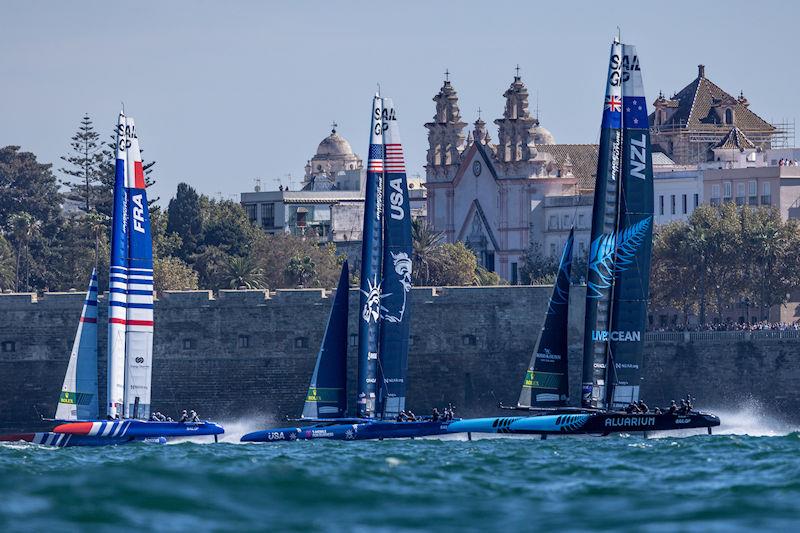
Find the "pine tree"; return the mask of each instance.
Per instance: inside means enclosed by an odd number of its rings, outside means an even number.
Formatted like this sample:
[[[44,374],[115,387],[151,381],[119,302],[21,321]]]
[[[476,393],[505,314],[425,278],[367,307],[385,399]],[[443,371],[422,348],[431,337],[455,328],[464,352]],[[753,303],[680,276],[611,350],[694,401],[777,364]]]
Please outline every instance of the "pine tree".
[[[101,168],[103,161],[102,147],[99,141],[101,135],[95,131],[92,121],[88,114],[85,114],[76,133],[72,136],[70,144],[71,153],[60,158],[70,165],[59,170],[71,178],[62,182],[71,189],[66,196],[71,199],[80,201],[83,205],[83,210],[87,213],[96,206],[96,190],[100,184]]]
[[[168,206],[167,234],[175,233],[182,238],[182,245],[178,255],[185,261],[196,251],[202,236],[202,219],[200,209],[200,197],[192,187],[185,183],[179,183],[175,198],[171,199]]]

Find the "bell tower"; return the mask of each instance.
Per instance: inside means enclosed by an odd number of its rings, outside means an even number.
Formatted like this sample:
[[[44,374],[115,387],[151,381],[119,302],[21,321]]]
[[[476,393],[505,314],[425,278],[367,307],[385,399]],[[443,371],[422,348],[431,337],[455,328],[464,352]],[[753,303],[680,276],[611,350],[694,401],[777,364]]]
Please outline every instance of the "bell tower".
[[[429,148],[427,153],[426,176],[429,181],[435,180],[452,179],[458,167],[465,140],[464,128],[467,124],[462,121],[458,104],[458,96],[449,79],[449,71],[445,71],[445,80],[440,90],[433,100],[436,104],[436,112],[432,121],[425,124],[428,131]]]
[[[506,101],[503,117],[494,121],[498,128],[498,141],[496,147],[496,153],[497,161],[502,164],[513,164],[530,161],[536,157],[536,152],[534,138],[534,131],[537,121],[531,115],[528,108],[528,101],[529,93],[519,74],[519,67],[517,65],[515,79],[503,95]]]

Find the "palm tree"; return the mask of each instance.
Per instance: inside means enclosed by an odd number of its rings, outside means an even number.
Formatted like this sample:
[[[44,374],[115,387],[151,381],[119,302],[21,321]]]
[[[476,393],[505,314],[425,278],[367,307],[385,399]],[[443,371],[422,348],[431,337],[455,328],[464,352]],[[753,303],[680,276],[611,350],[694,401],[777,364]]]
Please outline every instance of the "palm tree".
[[[225,274],[229,287],[232,289],[244,288],[249,289],[258,289],[263,288],[263,273],[262,269],[258,267],[252,257],[248,256],[242,257],[235,256],[230,258],[227,265]]]
[[[106,230],[110,217],[100,213],[95,209],[93,209],[85,215],[82,220],[85,224],[89,234],[94,234],[95,242],[95,267],[97,267],[99,259],[99,249],[100,235]]]
[[[286,274],[290,276],[298,287],[304,287],[307,283],[316,281],[317,276],[316,265],[309,256],[300,257],[299,255],[295,255],[290,260],[286,268]]]
[[[15,270],[15,255],[11,246],[5,238],[0,233],[0,290],[4,290],[14,286]]]
[[[414,285],[420,286],[428,284],[430,276],[430,268],[435,256],[436,250],[443,240],[444,233],[436,230],[426,221],[421,219],[414,219],[412,222],[412,248],[413,252],[412,265],[412,269],[414,280]]]
[[[41,221],[35,220],[33,216],[26,212],[21,212],[10,215],[8,223],[11,232],[14,236],[17,246],[17,253],[15,273],[15,290],[20,291],[20,264],[24,249],[25,260],[26,280],[26,288],[29,289],[30,265],[29,246],[30,242],[39,231],[41,227]]]

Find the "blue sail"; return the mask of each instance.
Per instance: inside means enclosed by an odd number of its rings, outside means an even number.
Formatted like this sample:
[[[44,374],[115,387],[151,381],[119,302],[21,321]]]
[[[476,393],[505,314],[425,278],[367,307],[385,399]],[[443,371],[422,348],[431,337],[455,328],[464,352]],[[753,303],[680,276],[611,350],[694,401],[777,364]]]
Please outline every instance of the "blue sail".
[[[569,300],[574,228],[570,232],[563,250],[556,279],[543,326],[541,330],[537,344],[524,380],[518,403],[519,407],[553,407],[566,405],[568,400],[568,326]]]
[[[587,291],[584,329],[583,368],[581,395],[581,406],[588,408],[606,408],[607,394],[606,388],[608,356],[608,333],[611,309],[617,238],[617,228],[621,170],[620,160],[622,148],[622,46],[616,39],[611,45],[603,115],[602,119],[597,174],[594,197],[589,263],[587,271]]]
[[[381,283],[383,251],[383,173],[384,147],[383,136],[384,130],[382,100],[378,94],[373,99],[371,130],[365,193],[360,280],[358,365],[357,392],[357,415],[363,418],[376,416],[377,368],[378,364],[380,320],[381,314]]]
[[[384,419],[393,419],[405,408],[410,324],[410,292],[412,284],[412,256],[411,215],[403,150],[398,128],[395,108],[391,99],[383,98],[383,116],[385,136],[384,172],[384,232],[381,322],[378,379],[379,388],[377,409]]]
[[[652,240],[654,199],[652,162],[647,107],[638,55],[634,46],[625,44],[622,48],[623,147],[622,154],[622,171],[614,286],[609,343],[609,408],[619,408],[638,400],[642,373],[644,332],[646,328],[647,305],[649,286]]]
[[[347,408],[346,382],[347,378],[347,339],[349,296],[349,272],[347,260],[343,265],[329,317],[304,405],[302,416],[306,418],[339,418],[345,416]]]

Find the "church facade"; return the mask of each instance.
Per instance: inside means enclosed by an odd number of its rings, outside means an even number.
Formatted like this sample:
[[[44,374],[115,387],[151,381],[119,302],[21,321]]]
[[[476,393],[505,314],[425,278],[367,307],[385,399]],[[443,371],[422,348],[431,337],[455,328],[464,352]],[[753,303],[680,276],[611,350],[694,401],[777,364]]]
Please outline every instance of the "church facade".
[[[576,224],[576,250],[584,250],[588,245],[591,215],[591,193],[596,175],[597,145],[557,145],[552,136],[529,111],[529,92],[518,74],[503,95],[505,103],[504,115],[494,121],[499,138],[494,143],[480,115],[469,132],[460,112],[457,92],[448,78],[435,97],[436,112],[431,122],[426,123],[429,144],[426,167],[427,208],[429,224],[444,234],[447,242],[462,241],[475,253],[481,265],[512,283],[520,282],[521,257],[532,244],[540,246],[542,253],[558,257],[572,225]]]

